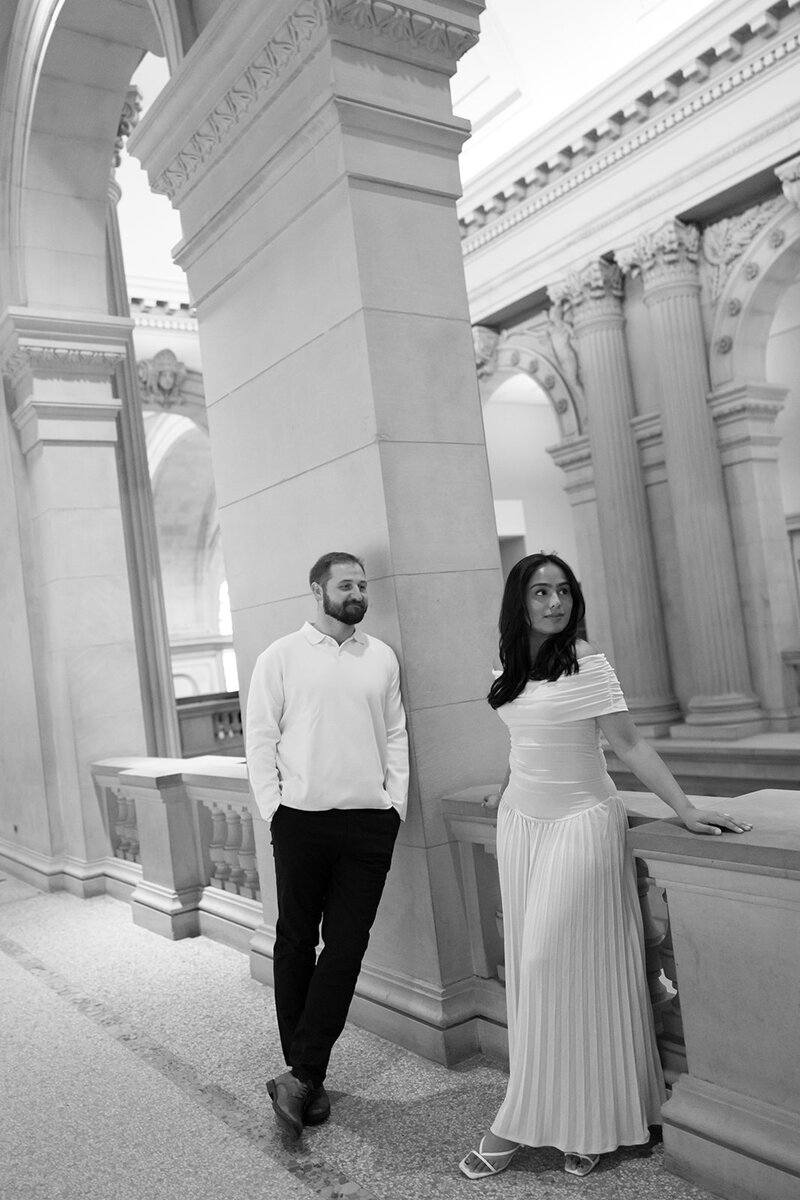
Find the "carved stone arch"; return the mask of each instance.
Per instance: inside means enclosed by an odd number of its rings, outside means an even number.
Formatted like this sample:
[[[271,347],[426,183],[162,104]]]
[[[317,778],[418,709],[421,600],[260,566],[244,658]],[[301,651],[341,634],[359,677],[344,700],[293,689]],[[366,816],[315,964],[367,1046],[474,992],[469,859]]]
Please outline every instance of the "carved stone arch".
[[[523,373],[539,384],[548,396],[557,420],[562,441],[579,435],[584,431],[580,409],[574,386],[567,378],[554,355],[544,350],[537,335],[527,332],[511,332],[501,336],[498,342],[495,356],[496,366],[492,378],[493,390],[512,376]]]
[[[766,354],[769,332],[777,307],[786,288],[800,277],[800,210],[787,202],[761,230],[735,265],[719,297],[712,327],[710,351],[710,376],[713,391],[736,380],[746,380],[754,383],[766,381]]]

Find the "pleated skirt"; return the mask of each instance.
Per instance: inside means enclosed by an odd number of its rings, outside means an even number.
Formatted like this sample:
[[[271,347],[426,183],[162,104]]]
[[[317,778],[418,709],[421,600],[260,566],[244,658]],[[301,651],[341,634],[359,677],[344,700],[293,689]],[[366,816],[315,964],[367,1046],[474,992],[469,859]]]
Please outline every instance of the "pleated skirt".
[[[649,1141],[648,1125],[658,1124],[665,1091],[656,1044],[645,970],[643,935],[633,859],[626,847],[627,818],[621,799],[616,796],[563,820],[534,819],[503,802],[498,813],[498,858],[503,909],[510,1065],[508,1092],[491,1129],[497,1135],[530,1146],[553,1146],[565,1152],[595,1154]]]

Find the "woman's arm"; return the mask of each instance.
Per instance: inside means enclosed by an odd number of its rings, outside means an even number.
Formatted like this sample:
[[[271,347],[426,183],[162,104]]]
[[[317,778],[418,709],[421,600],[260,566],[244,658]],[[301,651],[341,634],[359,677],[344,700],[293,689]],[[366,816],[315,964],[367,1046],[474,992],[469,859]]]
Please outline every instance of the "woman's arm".
[[[508,785],[510,778],[510,764],[506,770],[503,782],[499,790],[495,792],[489,793],[485,796],[482,802],[482,807],[492,810],[497,809],[501,798]]]
[[[690,831],[700,834],[719,834],[724,829],[738,833],[750,830],[752,825],[715,810],[699,810],[692,805],[666,765],[654,749],[641,736],[629,714],[623,711],[598,718],[598,724],[616,755],[637,777],[644,785],[675,811],[682,822]]]

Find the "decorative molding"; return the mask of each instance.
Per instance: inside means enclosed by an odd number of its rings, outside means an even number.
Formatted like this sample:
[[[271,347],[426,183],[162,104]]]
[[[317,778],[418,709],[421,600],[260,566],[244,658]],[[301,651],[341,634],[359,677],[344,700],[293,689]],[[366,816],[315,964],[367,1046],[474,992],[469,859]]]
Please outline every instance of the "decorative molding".
[[[691,266],[693,270],[699,259],[700,247],[700,233],[696,226],[684,224],[675,218],[666,222],[657,229],[640,235],[633,246],[617,253],[617,260],[622,270],[628,273],[640,273],[646,278],[658,270],[672,272],[676,267]]]
[[[374,36],[386,37],[396,42],[405,42],[414,48],[455,62],[478,42],[478,33],[451,22],[417,12],[392,0],[322,0],[326,16],[335,23],[351,25],[355,30],[363,30]]]
[[[566,306],[576,309],[588,302],[595,302],[609,300],[620,301],[624,294],[624,276],[619,264],[600,259],[593,261],[579,271],[572,272],[562,281],[548,288],[548,295],[556,308]]]
[[[2,367],[3,373],[15,384],[28,368],[38,377],[56,379],[86,380],[109,379],[116,368],[125,358],[125,350],[91,349],[50,345],[23,345],[5,360]]]
[[[794,206],[800,208],[800,154],[798,156],[778,166],[775,170],[775,174],[781,182],[785,198]]]
[[[154,406],[168,411],[176,405],[183,405],[187,402],[182,391],[188,372],[184,363],[179,361],[171,349],[160,350],[151,360],[140,360],[137,364],[137,374],[140,390],[140,401],[145,408]]]
[[[539,165],[529,175],[515,179],[489,201],[461,218],[464,257],[554,204],[583,184],[596,180],[597,176],[644,148],[752,82],[800,51],[800,29],[777,38],[768,26],[754,21],[738,30],[727,42],[710,48],[695,60],[704,70],[679,69]],[[757,39],[763,42],[768,36],[770,40],[759,52],[730,70],[728,62],[741,56],[742,46]],[[798,21],[798,13],[786,11],[781,22]]]
[[[758,233],[785,205],[784,197],[779,196],[757,205],[735,217],[724,219],[706,228],[702,236],[702,270],[708,280],[708,295],[712,305],[716,305],[728,279],[734,263],[743,255]]]
[[[281,84],[297,65],[304,51],[321,29],[332,26],[406,45],[410,50],[427,54],[452,65],[478,40],[477,32],[458,24],[417,12],[392,0],[300,0],[299,4],[264,45],[200,124],[188,141],[153,183],[152,190],[168,197],[174,205],[198,170],[216,157],[234,129]]]
[[[325,8],[330,0],[301,0],[301,2],[260,50],[198,127],[170,164],[152,184],[152,190],[165,195],[174,203],[200,167],[214,158],[235,127],[241,124],[243,118],[277,86],[297,63],[303,50],[323,24]]]

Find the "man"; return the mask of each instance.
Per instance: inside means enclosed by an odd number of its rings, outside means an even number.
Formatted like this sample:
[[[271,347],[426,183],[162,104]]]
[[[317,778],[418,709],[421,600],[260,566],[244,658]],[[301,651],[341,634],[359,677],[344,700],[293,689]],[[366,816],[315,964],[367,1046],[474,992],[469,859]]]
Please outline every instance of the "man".
[[[250,782],[260,814],[270,823],[276,875],[278,911],[273,962],[276,1007],[281,1044],[288,1071],[268,1081],[267,1088],[277,1117],[294,1135],[327,1119],[331,1106],[324,1086],[331,1050],[343,1028],[385,882],[399,825],[406,812],[409,767],[405,716],[401,701],[398,660],[389,645],[356,629],[367,611],[367,582],[362,561],[349,553],[327,553],[314,564],[308,577],[317,608],[314,622],[271,644],[257,659],[250,686],[246,718],[246,749]],[[324,946],[317,958],[320,929]]]

